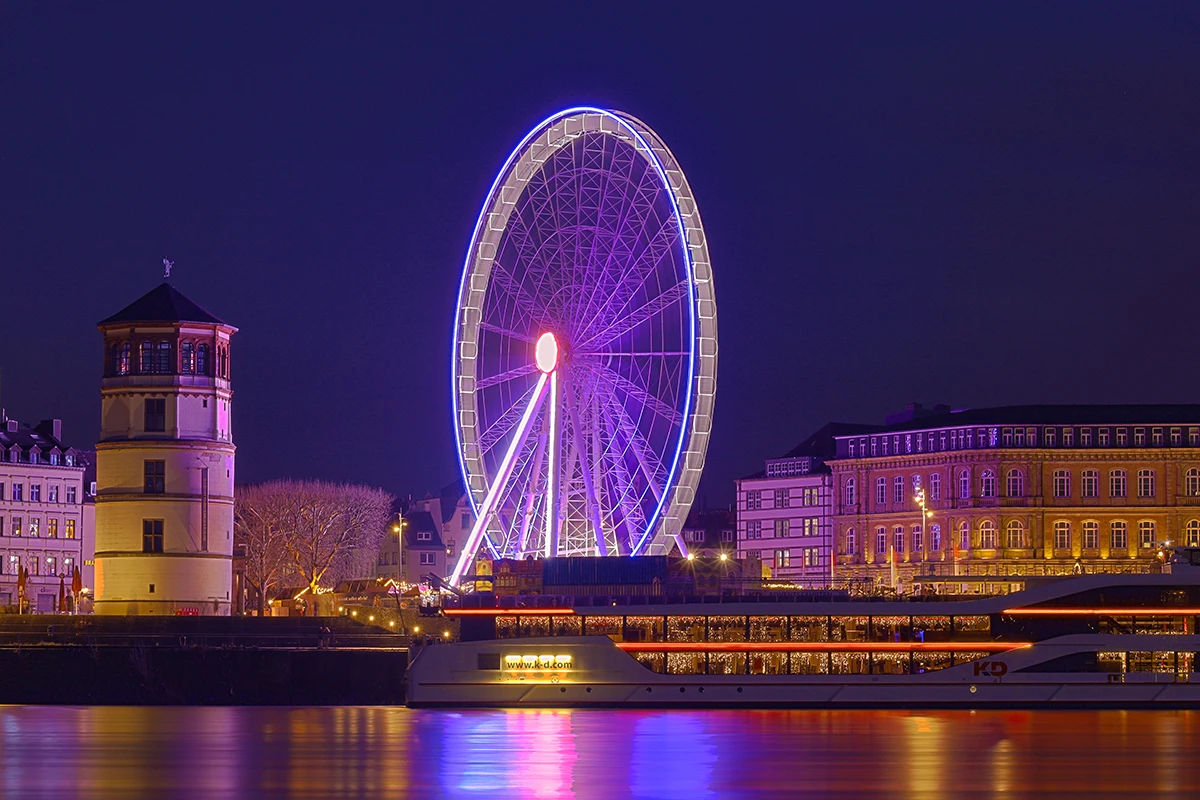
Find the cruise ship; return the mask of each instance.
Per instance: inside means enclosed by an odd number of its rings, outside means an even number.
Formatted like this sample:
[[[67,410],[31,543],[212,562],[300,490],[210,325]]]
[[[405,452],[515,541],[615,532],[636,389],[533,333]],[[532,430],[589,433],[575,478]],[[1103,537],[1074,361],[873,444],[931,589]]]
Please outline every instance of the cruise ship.
[[[547,598],[505,598],[525,603],[520,607],[450,608],[442,613],[460,619],[461,641],[416,649],[407,672],[407,698],[409,706],[537,708],[702,706],[707,707],[1029,707],[1200,708],[1200,680],[1195,657],[1200,648],[1200,549],[1176,548],[1161,574],[1094,574],[1066,578],[1001,596],[972,599],[931,598],[881,601],[819,595],[804,601],[747,597],[715,602],[620,604],[616,601],[540,607]]]

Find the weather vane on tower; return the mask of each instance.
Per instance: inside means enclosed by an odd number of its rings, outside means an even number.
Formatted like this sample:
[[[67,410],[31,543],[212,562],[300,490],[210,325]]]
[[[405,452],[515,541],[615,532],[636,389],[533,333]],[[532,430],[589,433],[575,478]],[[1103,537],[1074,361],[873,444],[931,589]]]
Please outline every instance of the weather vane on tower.
[[[164,267],[164,280],[169,279],[174,262],[167,259],[168,258],[163,258],[162,262]]]

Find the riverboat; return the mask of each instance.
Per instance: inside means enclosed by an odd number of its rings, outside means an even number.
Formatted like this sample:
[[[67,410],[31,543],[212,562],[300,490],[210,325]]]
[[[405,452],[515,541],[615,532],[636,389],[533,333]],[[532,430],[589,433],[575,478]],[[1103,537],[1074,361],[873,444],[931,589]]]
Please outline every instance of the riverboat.
[[[409,706],[538,707],[740,706],[745,707],[1200,707],[1200,676],[1195,655],[1200,651],[1200,549],[1176,548],[1162,574],[1094,574],[1065,578],[1001,596],[972,599],[941,597],[899,600],[823,596],[801,602],[745,596],[731,601],[670,603],[653,597],[635,605],[611,598],[604,605],[574,604],[542,607],[529,597],[524,607],[453,607],[442,612],[461,621],[462,641],[416,649],[406,677]]]

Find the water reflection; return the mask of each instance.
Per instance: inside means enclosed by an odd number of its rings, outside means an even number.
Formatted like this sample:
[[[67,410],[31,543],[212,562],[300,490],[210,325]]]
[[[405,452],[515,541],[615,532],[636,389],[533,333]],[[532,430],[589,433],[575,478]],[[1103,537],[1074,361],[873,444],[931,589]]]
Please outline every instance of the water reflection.
[[[1200,751],[1200,712],[1140,712],[474,711],[452,712],[373,708],[132,708],[0,707],[0,795],[25,798],[274,798],[401,798],[405,797],[602,798],[806,797],[1085,796],[1200,796],[1200,772],[1194,768],[1194,754]]]

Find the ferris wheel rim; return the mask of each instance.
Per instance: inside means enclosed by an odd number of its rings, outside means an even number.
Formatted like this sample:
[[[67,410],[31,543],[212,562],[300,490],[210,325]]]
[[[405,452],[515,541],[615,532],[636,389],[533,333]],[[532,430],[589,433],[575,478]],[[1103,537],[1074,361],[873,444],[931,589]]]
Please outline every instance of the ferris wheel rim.
[[[468,394],[472,395],[472,413],[477,427],[479,418],[478,391],[473,374],[471,391],[461,388],[467,361],[463,353],[464,314],[467,310],[468,282],[479,273],[483,258],[479,250],[488,220],[499,202],[498,193],[513,180],[513,172],[539,138],[548,134],[557,126],[579,116],[584,127],[587,114],[610,120],[632,141],[634,151],[655,171],[658,189],[667,196],[670,206],[670,223],[678,240],[671,249],[679,248],[686,279],[687,318],[687,372],[680,384],[684,399],[678,433],[670,440],[670,451],[660,453],[667,470],[661,485],[662,492],[630,553],[639,554],[663,527],[666,535],[677,535],[678,531],[665,531],[663,516],[693,502],[698,475],[691,478],[685,503],[680,497],[684,469],[699,472],[707,447],[714,391],[709,390],[702,441],[697,445],[697,410],[698,365],[703,359],[711,362],[707,373],[715,389],[715,305],[711,291],[711,273],[706,274],[708,297],[712,310],[707,326],[713,345],[706,354],[701,344],[703,322],[698,319],[697,259],[694,250],[702,252],[708,269],[707,247],[693,194],[673,155],[654,131],[631,114],[589,106],[578,106],[558,111],[533,127],[515,146],[496,175],[482,205],[469,242],[461,276],[454,325],[451,379],[451,394],[458,461],[470,508],[478,516],[481,506],[471,479],[476,478],[486,493],[496,476],[489,475],[481,452],[477,454],[479,471],[471,470],[466,449],[468,443],[479,449],[482,437],[479,427],[472,428],[473,441],[466,442],[462,402]],[[692,242],[680,204],[685,201],[690,205],[689,216],[699,234],[699,244]],[[556,152],[572,139],[565,128],[554,142],[547,139],[547,147]],[[476,327],[475,351],[470,363],[478,356],[478,330],[484,315],[482,305]],[[540,174],[541,164],[530,175],[518,180],[519,187],[527,186],[531,177]],[[508,227],[512,211],[509,207],[496,241]],[[488,280],[483,280],[485,297],[490,289],[490,264]],[[694,453],[700,465],[685,464]],[[490,549],[496,551],[489,536],[483,536]],[[600,127],[595,133],[617,135]],[[659,153],[665,154],[670,162],[665,164]],[[674,169],[675,181],[667,172]]]

